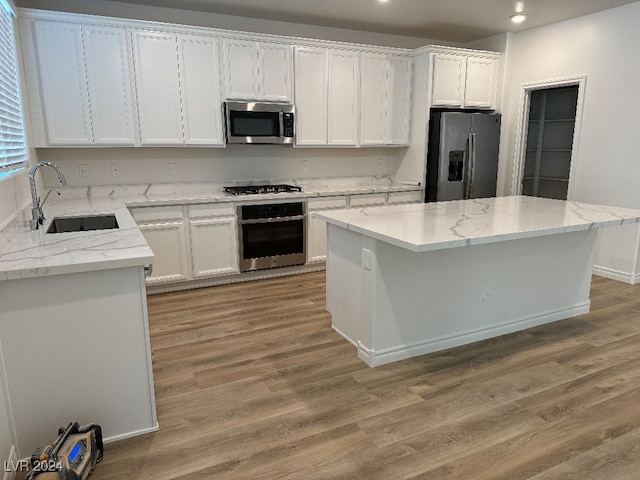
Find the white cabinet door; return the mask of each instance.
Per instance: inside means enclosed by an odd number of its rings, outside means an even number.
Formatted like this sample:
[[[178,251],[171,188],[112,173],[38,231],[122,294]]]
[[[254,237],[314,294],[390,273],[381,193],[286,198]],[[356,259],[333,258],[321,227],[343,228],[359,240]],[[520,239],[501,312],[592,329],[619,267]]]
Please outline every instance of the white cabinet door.
[[[218,49],[217,39],[212,37],[180,36],[179,43],[181,85],[184,127],[184,142],[188,145],[224,145],[222,122]]]
[[[258,78],[258,59],[257,46],[256,42],[239,40],[224,40],[224,63],[226,70],[226,99],[259,99]]]
[[[386,98],[387,110],[387,125],[386,130],[385,143],[389,145],[409,145],[409,139],[411,108],[412,84],[412,59],[407,57],[389,55],[388,82],[388,89]]]
[[[359,54],[353,51],[329,50],[328,57],[329,64],[328,71],[327,95],[328,101],[327,113],[328,127],[327,145],[355,146],[358,142],[359,96],[358,86],[359,82]]]
[[[493,108],[496,103],[496,87],[498,60],[492,58],[472,57],[467,58],[465,93],[465,106],[469,107],[488,108]]]
[[[183,143],[182,120],[180,97],[178,61],[178,47],[176,35],[160,32],[132,31],[132,38],[134,57],[134,66],[141,140],[141,145],[174,145]]]
[[[35,24],[35,32],[38,68],[40,74],[41,92],[44,107],[45,125],[48,145],[91,145],[93,141],[90,119],[89,99],[87,86],[82,43],[82,30],[80,25],[40,21]]]
[[[295,73],[296,123],[296,145],[327,145],[327,103],[326,92],[328,57],[326,49],[320,48],[302,47],[296,49]]]
[[[466,69],[466,57],[459,55],[453,55],[436,53],[434,56],[433,65],[432,88],[432,105],[437,106],[446,106],[459,107],[464,105],[464,93]]]
[[[387,117],[386,109],[387,101],[387,78],[388,66],[387,55],[381,54],[362,53],[361,73],[361,115],[360,144],[364,146],[385,144]]]
[[[128,48],[126,33],[123,28],[94,26],[83,26],[84,49],[86,60],[87,78],[90,100],[94,139],[94,143],[100,145],[135,145],[136,141],[132,100],[131,75],[129,64]]]
[[[259,93],[262,100],[282,102],[290,102],[292,97],[291,94],[291,46],[287,45],[271,43],[258,43],[259,87]]]
[[[152,275],[147,278],[147,284],[151,285],[171,282],[184,281],[189,279],[189,273],[187,265],[184,224],[181,220],[173,222],[165,222],[161,223],[140,225],[139,228],[153,252],[155,258]]]
[[[237,251],[237,240],[236,219],[232,218],[225,218],[190,221],[191,249],[194,278],[201,278],[239,273],[239,265]]]

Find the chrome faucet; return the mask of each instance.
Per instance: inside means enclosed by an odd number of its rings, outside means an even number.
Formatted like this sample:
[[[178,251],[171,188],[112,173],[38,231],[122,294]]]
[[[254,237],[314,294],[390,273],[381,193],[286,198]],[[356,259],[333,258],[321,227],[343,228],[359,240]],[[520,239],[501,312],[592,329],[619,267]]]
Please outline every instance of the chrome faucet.
[[[41,204],[39,195],[38,197],[35,175],[36,171],[43,166],[48,166],[52,168],[56,171],[59,181],[63,186],[67,186],[67,181],[58,166],[51,162],[39,162],[32,167],[29,174],[29,178],[32,200],[32,218],[29,223],[31,230],[37,230],[40,224],[41,226],[45,218],[43,212],[42,207],[48,198],[51,191],[55,191],[59,195],[61,194],[57,189],[50,189]]]

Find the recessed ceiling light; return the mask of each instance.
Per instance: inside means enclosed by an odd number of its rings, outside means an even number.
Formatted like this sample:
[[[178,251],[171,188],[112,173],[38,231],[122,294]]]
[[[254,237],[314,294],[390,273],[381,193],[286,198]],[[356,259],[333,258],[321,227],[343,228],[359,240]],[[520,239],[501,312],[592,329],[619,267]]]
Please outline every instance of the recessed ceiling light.
[[[509,17],[512,22],[515,23],[521,23],[525,21],[527,17],[525,14],[521,13],[517,13]]]

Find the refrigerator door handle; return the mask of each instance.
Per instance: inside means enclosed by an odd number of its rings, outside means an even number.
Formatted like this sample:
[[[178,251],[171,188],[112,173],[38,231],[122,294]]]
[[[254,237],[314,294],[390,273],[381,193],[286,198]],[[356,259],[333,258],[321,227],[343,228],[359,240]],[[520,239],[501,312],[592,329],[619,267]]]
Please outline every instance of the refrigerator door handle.
[[[465,192],[465,199],[471,198],[473,186],[475,178],[476,149],[476,142],[475,133],[469,133],[468,137],[469,143],[469,159],[467,167],[468,168],[466,181],[467,181]]]

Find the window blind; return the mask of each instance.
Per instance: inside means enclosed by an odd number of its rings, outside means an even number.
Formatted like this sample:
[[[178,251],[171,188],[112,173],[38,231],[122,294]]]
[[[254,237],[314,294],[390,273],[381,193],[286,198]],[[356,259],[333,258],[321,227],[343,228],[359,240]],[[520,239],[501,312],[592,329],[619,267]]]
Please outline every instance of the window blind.
[[[6,0],[0,0],[0,176],[28,165],[28,160],[22,111],[14,29],[14,21],[15,15],[13,5]]]

